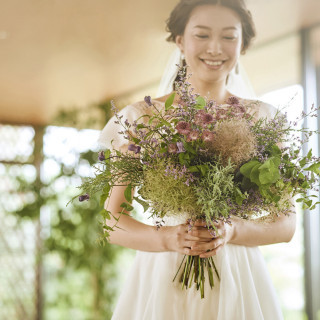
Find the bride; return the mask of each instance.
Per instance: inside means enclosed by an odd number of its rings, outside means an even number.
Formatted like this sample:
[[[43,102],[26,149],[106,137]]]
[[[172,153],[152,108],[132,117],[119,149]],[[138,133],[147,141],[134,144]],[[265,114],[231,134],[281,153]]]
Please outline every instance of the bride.
[[[112,319],[117,320],[197,320],[257,320],[261,319],[272,320],[283,319],[278,301],[263,259],[257,246],[290,241],[295,231],[295,214],[288,215],[280,215],[275,222],[261,223],[233,218],[232,225],[220,223],[218,226],[221,237],[213,238],[204,224],[199,221],[190,231],[185,220],[168,220],[165,225],[158,230],[156,226],[144,224],[129,216],[121,216],[116,230],[111,233],[110,243],[138,250],[130,273],[116,307]],[[167,28],[170,33],[168,40],[176,42],[187,68],[187,72],[193,91],[222,105],[231,95],[227,88],[228,77],[237,64],[240,54],[244,54],[255,34],[251,15],[242,0],[181,0],[172,12],[167,23]],[[184,254],[205,257],[213,257],[222,281],[216,279],[214,288],[205,287],[205,299],[200,299],[199,293],[193,288],[181,291],[181,286],[172,280]],[[117,134],[119,129],[112,118],[101,133],[100,142],[102,146],[110,148],[110,141],[113,140],[113,147],[126,150],[126,141]],[[106,207],[116,216],[121,210],[120,205],[124,200],[124,187],[114,187]],[[242,103],[247,105],[256,117],[270,117],[276,112],[272,106],[243,99]],[[125,107],[121,112],[130,122],[146,112],[147,102],[141,101]],[[164,107],[165,96],[151,101],[159,107]],[[108,221],[111,226],[115,221]],[[179,96],[174,103],[178,104]]]

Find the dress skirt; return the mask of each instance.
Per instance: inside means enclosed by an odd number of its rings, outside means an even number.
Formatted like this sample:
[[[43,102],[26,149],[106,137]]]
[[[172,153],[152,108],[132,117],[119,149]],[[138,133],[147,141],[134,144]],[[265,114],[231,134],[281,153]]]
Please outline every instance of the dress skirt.
[[[113,314],[112,320],[264,320],[278,320],[283,318],[277,297],[263,257],[258,247],[250,247],[228,244],[213,258],[221,278],[220,282],[214,273],[214,280],[215,284],[212,290],[206,277],[205,286],[205,296],[202,300],[199,293],[194,285],[186,290],[181,288],[178,278],[172,282],[184,256],[175,252],[167,252],[155,253],[138,251]]]

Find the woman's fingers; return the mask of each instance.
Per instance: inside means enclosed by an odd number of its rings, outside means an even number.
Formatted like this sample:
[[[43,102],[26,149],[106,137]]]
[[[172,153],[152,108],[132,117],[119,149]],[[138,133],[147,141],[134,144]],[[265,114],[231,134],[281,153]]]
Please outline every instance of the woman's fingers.
[[[203,252],[205,252],[209,250],[212,250],[216,248],[224,242],[223,240],[218,238],[207,242],[196,242],[191,248],[191,249]]]
[[[220,245],[214,249],[206,252],[204,252],[200,254],[199,253],[200,258],[206,258],[211,257],[215,255],[223,248],[224,244],[222,244]]]
[[[219,246],[224,245],[224,241],[220,239],[215,239],[208,242],[198,241],[185,241],[184,245],[183,246],[183,253],[190,255],[200,255],[205,253],[209,251],[212,251],[210,255],[212,255],[211,256],[215,254],[215,251]]]
[[[216,254],[221,250],[226,242],[225,236],[225,227],[224,223],[218,223],[217,225],[219,233],[221,236],[214,234],[212,229],[208,229],[204,222],[198,219],[192,227],[188,223],[178,226],[177,230],[176,239],[176,244],[172,246],[176,247],[176,251],[184,254],[196,256],[197,255],[204,258],[212,256]]]
[[[209,240],[215,237],[216,237],[216,232],[213,231],[215,230],[209,229],[206,227],[201,227],[193,226],[188,232],[189,235],[192,236],[197,237],[201,239],[204,239]]]

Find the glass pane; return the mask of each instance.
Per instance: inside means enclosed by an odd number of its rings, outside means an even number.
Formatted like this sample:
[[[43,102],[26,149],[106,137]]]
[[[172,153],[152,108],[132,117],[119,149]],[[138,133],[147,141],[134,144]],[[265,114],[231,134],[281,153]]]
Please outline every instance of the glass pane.
[[[303,212],[297,207],[297,226],[295,234],[290,243],[285,243],[277,244],[261,247],[261,250],[264,255],[266,261],[280,300],[285,319],[296,320],[306,319],[305,309],[304,288],[304,258],[303,235]],[[295,85],[271,92],[260,97],[260,99],[275,106],[276,107],[282,109],[282,107],[287,106],[282,112],[287,112],[288,120],[293,122],[303,110],[303,88],[299,85]]]
[[[35,132],[33,128],[29,126],[23,126],[1,125],[0,123],[0,161],[30,162],[34,147],[34,140],[33,142]]]

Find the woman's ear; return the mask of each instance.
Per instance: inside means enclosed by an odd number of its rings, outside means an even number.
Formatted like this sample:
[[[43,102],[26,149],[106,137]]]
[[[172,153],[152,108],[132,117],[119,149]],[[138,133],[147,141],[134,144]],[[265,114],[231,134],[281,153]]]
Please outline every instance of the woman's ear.
[[[175,41],[176,44],[180,50],[183,55],[184,52],[184,40],[183,35],[177,35]]]

